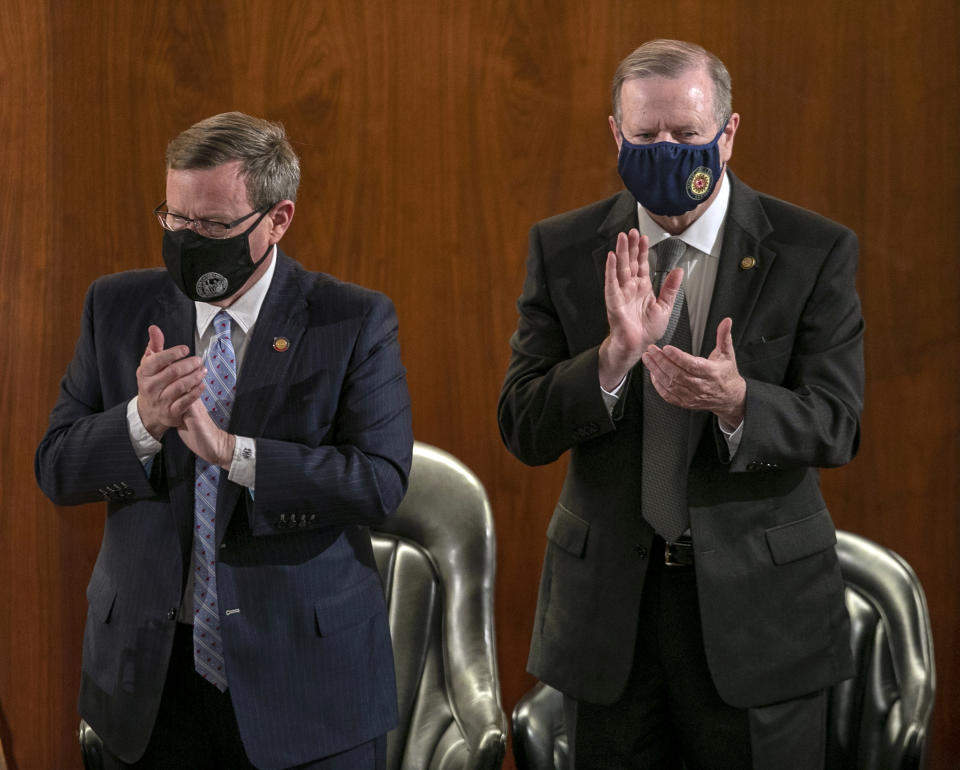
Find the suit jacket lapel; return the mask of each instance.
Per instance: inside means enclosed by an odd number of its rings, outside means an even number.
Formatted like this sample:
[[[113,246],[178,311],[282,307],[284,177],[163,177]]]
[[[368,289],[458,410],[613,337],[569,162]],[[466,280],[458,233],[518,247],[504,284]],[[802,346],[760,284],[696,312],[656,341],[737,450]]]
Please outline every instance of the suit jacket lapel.
[[[776,257],[776,253],[761,244],[762,240],[771,232],[772,228],[760,204],[758,195],[730,174],[732,184],[730,206],[727,216],[717,275],[705,330],[703,351],[713,350],[716,328],[724,317],[731,316],[734,322],[732,333],[735,346],[741,341],[744,329],[760,295],[763,285]]]
[[[228,430],[235,435],[254,437],[262,435],[264,427],[272,412],[271,404],[283,395],[283,389],[276,384],[285,380],[286,373],[295,357],[299,354],[299,342],[305,330],[307,305],[298,279],[294,263],[278,249],[277,264],[272,283],[262,306],[251,337],[248,341],[237,383],[237,392]],[[218,497],[218,513],[216,525],[216,538],[218,545],[222,540],[243,488],[235,484],[221,485]],[[285,339],[286,346],[276,344]]]
[[[625,191],[620,193],[597,232],[599,242],[592,254],[592,258],[597,271],[598,279],[602,290],[605,282],[605,265],[609,251],[615,250],[617,237],[620,232],[626,232],[630,229],[638,227],[638,219],[637,202],[630,192]]]
[[[180,539],[182,551],[187,562],[192,548],[195,468],[195,456],[181,441],[176,431],[171,429],[164,434],[162,459],[166,476],[166,486],[170,500],[170,508]],[[163,331],[165,348],[184,344],[194,353],[195,341],[196,310],[194,303],[181,293],[171,282],[167,291],[157,298],[157,314],[155,323]]]
[[[739,346],[748,322],[776,256],[775,252],[762,245],[762,240],[773,230],[762,208],[757,193],[738,180],[731,172],[727,178],[731,183],[731,197],[724,228],[724,233],[716,280],[704,332],[701,354],[706,358],[715,345],[717,327],[722,319],[730,316],[733,321],[732,336],[735,349]],[[691,461],[703,431],[712,416],[707,412],[694,412],[690,424],[688,451]]]

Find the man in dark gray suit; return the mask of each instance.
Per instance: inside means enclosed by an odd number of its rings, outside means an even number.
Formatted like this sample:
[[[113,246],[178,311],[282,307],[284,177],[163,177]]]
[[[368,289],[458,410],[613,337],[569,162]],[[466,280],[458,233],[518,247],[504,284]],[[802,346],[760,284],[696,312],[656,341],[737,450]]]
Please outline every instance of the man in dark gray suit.
[[[87,294],[80,337],[36,457],[36,474],[44,493],[61,506],[108,500],[103,540],[89,585],[79,708],[118,766],[144,768],[385,768],[385,735],[397,721],[393,660],[384,597],[367,527],[396,510],[406,489],[412,451],[410,407],[393,305],[385,296],[302,268],[276,246],[293,220],[300,165],[281,126],[238,113],[225,113],[200,122],[176,137],[167,148],[166,200],[154,212],[162,226],[164,269],[123,272],[96,280]]]
[[[751,190],[727,169],[740,119],[731,109],[730,77],[721,61],[697,45],[660,39],[644,44],[622,62],[613,81],[611,128],[618,150],[618,169],[628,191],[534,226],[512,353],[498,408],[501,434],[510,451],[529,465],[548,463],[570,450],[568,474],[547,533],[548,541],[528,667],[530,672],[563,692],[568,734],[577,767],[821,767],[824,760],[827,687],[853,674],[834,525],[820,492],[817,469],[849,462],[858,447],[863,386],[862,319],[855,284],[857,241],[852,231],[807,211]]]

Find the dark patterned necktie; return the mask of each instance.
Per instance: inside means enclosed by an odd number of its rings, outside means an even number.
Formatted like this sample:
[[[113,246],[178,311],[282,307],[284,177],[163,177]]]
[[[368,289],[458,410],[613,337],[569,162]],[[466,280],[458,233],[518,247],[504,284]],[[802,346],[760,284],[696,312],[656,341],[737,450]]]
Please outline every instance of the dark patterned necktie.
[[[227,689],[216,582],[215,517],[221,468],[196,457],[196,474],[194,532],[194,616],[193,620],[194,658],[196,671],[222,691]],[[223,430],[227,430],[236,387],[236,359],[231,337],[231,320],[226,311],[220,311],[213,320],[215,337],[211,342],[204,361],[207,372],[202,400],[212,419]]]
[[[689,516],[686,493],[687,471],[687,436],[690,411],[672,405],[663,400],[651,383],[649,372],[644,368],[643,384],[642,475],[642,515],[667,542],[674,542],[689,526]],[[661,347],[668,344],[687,352],[691,352],[691,333],[684,290],[682,285],[676,297],[667,329],[657,344]],[[677,264],[686,250],[686,245],[678,238],[670,238],[657,245],[658,269],[654,277],[654,290],[658,295],[664,278]]]

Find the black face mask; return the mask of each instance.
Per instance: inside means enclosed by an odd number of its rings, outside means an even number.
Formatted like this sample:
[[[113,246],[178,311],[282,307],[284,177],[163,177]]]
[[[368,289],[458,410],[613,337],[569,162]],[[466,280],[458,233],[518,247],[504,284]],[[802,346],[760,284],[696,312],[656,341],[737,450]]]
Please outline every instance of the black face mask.
[[[167,270],[177,287],[191,300],[207,302],[217,301],[230,297],[242,288],[270,252],[271,245],[255,263],[250,256],[249,235],[269,212],[268,208],[245,232],[229,238],[218,239],[202,236],[191,229],[173,231],[165,230],[163,234],[162,254]]]

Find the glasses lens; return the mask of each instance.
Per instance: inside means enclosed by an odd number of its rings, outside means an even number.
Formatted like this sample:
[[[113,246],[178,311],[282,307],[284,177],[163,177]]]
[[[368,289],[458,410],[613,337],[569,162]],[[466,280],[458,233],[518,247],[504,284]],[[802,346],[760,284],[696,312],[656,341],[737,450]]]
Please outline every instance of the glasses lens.
[[[189,221],[185,218],[169,212],[157,211],[157,216],[162,226],[166,229],[172,231],[182,230],[186,226]]]
[[[212,238],[221,238],[225,236],[228,231],[228,227],[222,223],[214,221],[200,219],[202,220],[197,220],[199,226],[199,230],[205,235]]]

